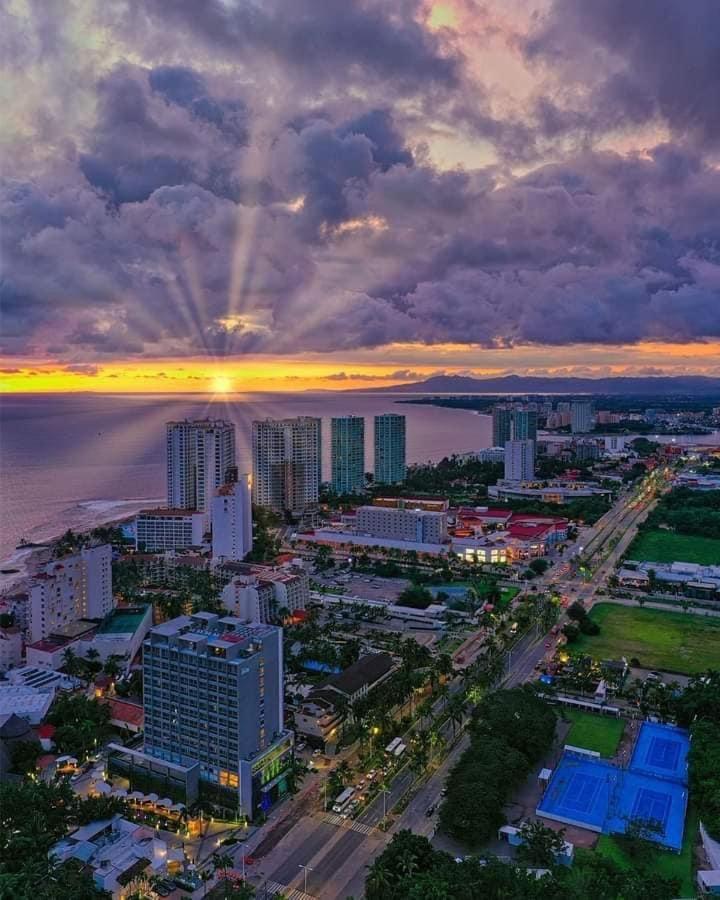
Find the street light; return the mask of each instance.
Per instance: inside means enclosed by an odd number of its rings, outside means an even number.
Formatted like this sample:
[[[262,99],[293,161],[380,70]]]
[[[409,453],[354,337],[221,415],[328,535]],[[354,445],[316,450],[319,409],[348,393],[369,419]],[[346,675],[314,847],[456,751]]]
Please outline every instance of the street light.
[[[382,788],[380,792],[383,796],[383,828],[385,827],[386,821],[386,800],[387,796],[390,792],[390,790],[386,788]]]
[[[307,865],[299,864],[299,868],[303,869],[304,873],[304,893],[307,894],[307,875],[308,871],[313,871],[313,868]]]

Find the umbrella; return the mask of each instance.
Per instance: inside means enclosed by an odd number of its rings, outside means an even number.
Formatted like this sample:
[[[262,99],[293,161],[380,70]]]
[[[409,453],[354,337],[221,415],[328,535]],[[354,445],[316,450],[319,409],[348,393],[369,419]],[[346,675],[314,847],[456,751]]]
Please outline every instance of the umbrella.
[[[112,791],[112,796],[118,798],[126,798],[128,795],[127,790],[123,788],[117,788]]]
[[[170,809],[172,806],[172,800],[168,798],[163,798],[158,800],[156,805]]]
[[[177,812],[181,812],[185,809],[185,805],[181,803],[176,803],[171,806],[171,811]]]
[[[136,790],[132,792],[128,795],[128,799],[132,801],[142,801],[145,795],[141,792]]]
[[[153,793],[150,793],[145,796],[144,801],[145,802],[156,804],[159,798],[157,794]]]

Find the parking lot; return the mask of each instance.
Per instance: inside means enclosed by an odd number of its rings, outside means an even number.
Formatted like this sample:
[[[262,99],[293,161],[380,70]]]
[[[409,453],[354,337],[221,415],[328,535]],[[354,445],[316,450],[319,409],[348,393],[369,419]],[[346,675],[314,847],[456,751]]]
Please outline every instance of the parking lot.
[[[371,600],[389,602],[394,602],[408,584],[407,579],[399,578],[385,578],[357,573],[346,573],[337,575],[327,573],[323,574],[315,574],[312,579],[323,585],[330,591],[338,591],[350,597],[355,597],[365,600]]]

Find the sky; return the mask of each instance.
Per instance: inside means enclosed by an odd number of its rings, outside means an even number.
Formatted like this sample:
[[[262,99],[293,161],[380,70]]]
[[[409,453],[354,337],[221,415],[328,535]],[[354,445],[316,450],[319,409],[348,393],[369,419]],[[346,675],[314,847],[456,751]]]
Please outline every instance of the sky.
[[[418,380],[432,374],[720,374],[720,25],[716,0],[629,2],[622,0],[156,0],[0,0],[0,170],[0,387],[7,391],[234,391],[369,387]]]

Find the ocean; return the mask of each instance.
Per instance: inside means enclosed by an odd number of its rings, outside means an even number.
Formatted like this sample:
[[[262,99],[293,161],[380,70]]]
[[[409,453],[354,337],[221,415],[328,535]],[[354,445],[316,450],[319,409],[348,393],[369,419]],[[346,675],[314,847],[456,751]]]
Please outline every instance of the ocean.
[[[165,422],[171,419],[206,416],[228,418],[236,424],[238,463],[241,471],[251,470],[250,436],[253,419],[309,415],[323,417],[323,478],[329,478],[329,417],[336,415],[353,414],[366,416],[366,471],[372,471],[372,415],[395,410],[407,416],[407,452],[409,463],[439,460],[446,455],[489,447],[492,439],[491,417],[464,410],[453,410],[426,405],[398,404],[399,395],[329,392],[282,394],[185,395],[172,394],[103,394],[4,395],[0,402],[0,560],[9,565],[19,561],[25,551],[14,552],[21,538],[31,541],[46,541],[70,527],[79,529],[133,513],[149,503],[165,503]]]

